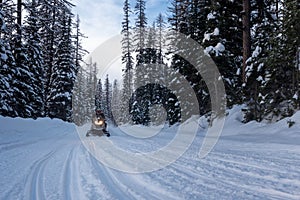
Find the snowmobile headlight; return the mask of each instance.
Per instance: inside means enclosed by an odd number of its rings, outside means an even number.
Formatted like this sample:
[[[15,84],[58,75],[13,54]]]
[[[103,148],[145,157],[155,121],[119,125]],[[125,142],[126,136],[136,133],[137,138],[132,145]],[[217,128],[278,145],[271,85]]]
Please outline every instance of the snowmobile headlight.
[[[104,122],[103,120],[95,120],[94,124],[95,122],[95,125],[101,126],[105,123]]]

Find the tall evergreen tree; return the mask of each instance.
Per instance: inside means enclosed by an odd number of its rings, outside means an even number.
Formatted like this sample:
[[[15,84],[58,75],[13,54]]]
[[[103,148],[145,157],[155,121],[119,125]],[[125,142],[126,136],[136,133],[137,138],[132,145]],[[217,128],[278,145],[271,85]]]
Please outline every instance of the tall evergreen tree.
[[[102,82],[100,78],[99,80],[96,88],[95,101],[95,105],[96,109],[103,109],[103,91]]]
[[[166,50],[167,50],[166,43],[167,39],[165,33],[166,27],[166,23],[164,19],[164,16],[160,13],[157,18],[156,21],[156,43],[155,48],[157,53],[156,58],[156,62],[158,65],[158,72],[157,72],[159,75],[158,79],[160,79],[160,83],[161,83],[166,87],[168,87],[168,84],[170,80],[169,74],[167,72],[168,67],[166,61],[167,61],[166,54],[167,53]]]
[[[272,120],[292,115],[296,107],[297,101],[294,97],[298,91],[297,90],[299,83],[296,83],[296,78],[299,71],[296,66],[296,57],[297,51],[300,45],[299,34],[299,25],[298,21],[300,20],[299,7],[297,1],[285,0],[280,8],[279,17],[280,21],[278,30],[273,30],[272,39],[271,37],[272,48],[270,51],[270,55],[266,63],[267,64],[267,68],[270,72],[270,78],[266,84],[266,86],[268,93],[266,97],[267,101],[267,106],[264,115],[267,119]]]
[[[73,121],[76,125],[83,125],[86,121],[86,115],[85,117],[86,111],[85,113],[86,107],[85,109],[86,103],[85,95],[86,87],[86,76],[83,67],[80,67],[78,71],[77,76],[74,87],[73,91],[72,102],[72,107],[73,113],[72,117]]]
[[[14,100],[13,104],[13,108],[16,112],[15,118],[17,116],[21,117],[28,118],[28,117],[35,118],[37,114],[32,106],[33,102],[37,99],[37,95],[35,92],[35,85],[34,78],[35,76],[29,65],[29,59],[27,55],[28,50],[25,46],[23,42],[24,38],[24,32],[22,24],[22,6],[23,4],[21,0],[17,0],[17,16],[16,31],[13,35],[12,43],[13,54],[15,58],[16,62],[16,71],[14,75],[12,86],[14,91],[13,92]]]
[[[85,91],[86,89],[85,96],[85,100],[87,105],[85,106],[86,108],[86,112],[85,116],[87,116],[88,120],[95,112],[95,110],[97,105],[95,105],[95,97],[97,90],[97,81],[98,83],[97,75],[98,71],[97,70],[97,63],[93,63],[92,59],[91,58],[89,62],[87,65],[87,81]],[[100,108],[104,110],[104,106],[102,102],[102,104],[103,108]]]
[[[73,16],[71,9],[74,5],[66,0],[53,0],[49,1],[41,0],[41,4],[40,14],[43,21],[43,26],[41,30],[43,51],[45,67],[44,66],[45,71],[44,76],[45,93],[44,97],[45,111],[46,116],[53,117],[59,117],[54,113],[60,112],[54,106],[56,101],[53,92],[57,92],[57,88],[58,86],[56,76],[52,74],[63,72],[63,70],[59,71],[57,70],[58,66],[56,66],[57,62],[65,56],[71,56],[66,54],[61,56],[60,53],[64,53],[65,50],[58,49],[63,45],[60,43],[64,43],[64,45],[70,41],[73,46],[73,41],[68,39],[68,42],[61,39],[66,39],[67,35],[72,36],[69,32],[70,26],[69,28],[68,17]],[[70,111],[65,112],[69,114],[61,114],[60,118],[70,118]],[[68,109],[71,107],[67,104],[66,109]],[[64,95],[63,94],[59,94],[60,98]],[[70,83],[71,85],[74,83]]]
[[[175,53],[172,58],[171,67],[175,70],[177,75],[173,75],[173,77],[170,84],[176,85],[178,81],[177,78],[179,73],[188,81],[190,85],[194,90],[199,102],[204,102],[200,100],[199,83],[201,83],[201,77],[198,73],[196,69],[187,61],[178,55],[187,51],[186,46],[190,44],[185,44],[185,41],[181,41],[181,37],[176,38],[171,38],[173,46],[177,46],[178,49],[172,49],[171,52]],[[196,5],[186,0],[181,1],[175,0],[174,1],[171,9],[170,7],[171,16],[169,19],[169,21],[173,30],[181,33],[187,36],[196,36],[198,30],[191,28],[191,23],[195,24],[195,19],[191,20],[193,15],[195,14],[191,11],[195,11],[201,8],[200,5]],[[180,87],[176,94],[179,98],[180,102],[184,101],[186,102],[185,106],[181,108],[184,117],[185,115],[187,118],[195,113],[195,109],[193,109],[196,105],[187,98],[184,98],[190,96],[189,92],[186,88]],[[203,109],[199,108],[199,112],[203,114]],[[196,9],[194,7],[194,6],[200,6]]]
[[[122,31],[121,33],[123,38],[122,39],[122,63],[124,66],[122,72],[123,70],[123,79],[122,100],[120,110],[121,115],[119,120],[123,122],[124,123],[128,122],[129,117],[128,114],[128,106],[131,93],[132,95],[133,89],[133,80],[134,60],[132,56],[133,49],[132,28],[130,24],[130,15],[132,12],[130,8],[129,0],[125,0],[124,3],[124,9],[123,7],[124,16],[122,24]]]
[[[112,121],[114,125],[118,125],[121,119],[120,111],[121,107],[121,89],[120,91],[118,80],[114,80],[113,85],[112,91],[111,108],[112,116]]]
[[[145,13],[146,5],[145,0],[136,0],[135,13],[136,17],[134,34],[134,43],[137,55],[136,58],[135,77],[134,84],[134,88],[137,89],[145,84],[145,79],[150,74],[147,74],[147,67],[145,59],[146,53],[146,40],[147,36],[146,32],[147,24],[147,19]],[[143,121],[145,121],[143,113],[141,110],[145,110],[148,109],[144,107],[140,107],[130,111],[130,112],[134,117],[133,121],[135,122],[133,123],[143,123]],[[144,97],[140,97],[134,96],[132,100],[131,104],[135,104],[137,98],[142,98]],[[142,92],[144,93],[140,93],[140,95],[147,95],[147,91]]]
[[[112,119],[111,103],[112,97],[112,90],[111,85],[108,74],[107,74],[104,85],[104,106],[103,104],[104,112],[105,116],[109,119]]]
[[[50,117],[56,117],[67,121],[71,121],[72,99],[72,92],[74,84],[76,78],[77,68],[76,70],[73,57],[74,47],[72,43],[72,36],[71,32],[72,22],[71,17],[69,13],[65,13],[61,16],[64,18],[62,22],[62,31],[60,35],[61,41],[58,45],[58,49],[55,55],[52,79],[51,89],[49,94],[50,98],[47,107]]]
[[[242,62],[242,51],[243,47],[241,14],[243,10],[242,5],[240,1],[232,0],[213,1],[209,8],[210,8],[210,12],[207,17],[207,21],[205,37],[203,41],[203,46],[208,54],[209,54],[216,64],[220,72],[225,85],[227,96],[228,105],[230,106],[241,103],[242,91],[242,78],[241,74]]]
[[[263,116],[267,105],[269,103],[268,96],[267,98],[269,92],[267,88],[267,83],[270,79],[271,73],[270,69],[267,69],[267,61],[270,56],[270,51],[273,47],[271,39],[273,32],[279,28],[278,19],[276,16],[276,10],[274,10],[276,3],[275,1],[251,1],[251,30],[252,34],[251,41],[251,48],[252,54],[247,61],[247,67],[245,73],[245,82],[243,92],[244,90],[244,102],[247,104],[247,108],[243,111],[245,111],[245,121],[255,120],[259,121],[263,120]]]
[[[13,9],[11,1],[0,2],[0,98],[0,114],[6,116],[11,116],[15,115],[12,105],[13,97],[13,93],[12,82],[15,72],[15,60],[11,50],[10,41],[10,30],[8,30],[12,27],[7,26],[7,21],[11,21],[12,16],[8,14],[9,9]]]
[[[75,25],[75,29],[74,42],[75,50],[74,54],[75,60],[75,69],[78,71],[84,62],[83,58],[86,53],[88,53],[88,51],[83,48],[82,45],[82,39],[87,37],[85,35],[81,33],[80,26],[80,19],[78,14],[77,17]]]
[[[26,52],[28,60],[28,64],[30,68],[30,72],[32,73],[31,80],[31,87],[34,88],[34,96],[32,96],[29,103],[33,110],[32,117],[37,118],[35,117],[40,117],[44,116],[44,106],[43,101],[44,87],[43,83],[44,65],[44,60],[42,52],[41,42],[41,38],[39,32],[41,25],[40,21],[37,14],[38,13],[37,9],[39,5],[36,1],[37,0],[33,0],[25,5],[29,13],[25,21],[26,25],[24,27],[24,37],[25,45],[27,52]]]
[[[146,5],[145,0],[137,0],[136,3],[135,10],[135,14],[136,16],[134,41],[135,47],[137,54],[136,60],[135,79],[135,87],[137,87],[143,85],[143,78],[146,76],[144,62],[145,64],[145,57],[144,59],[145,53],[146,40],[147,36],[146,33],[147,23],[147,19],[145,13]]]

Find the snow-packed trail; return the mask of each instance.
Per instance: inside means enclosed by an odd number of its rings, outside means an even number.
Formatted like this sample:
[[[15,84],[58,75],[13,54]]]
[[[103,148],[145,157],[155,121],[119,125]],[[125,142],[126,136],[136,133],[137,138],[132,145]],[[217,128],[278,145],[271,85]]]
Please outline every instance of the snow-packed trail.
[[[300,199],[300,136],[299,125],[287,130],[286,139],[282,143],[280,139],[268,143],[268,138],[274,138],[282,124],[269,128],[272,133],[266,133],[262,136],[228,134],[229,129],[224,128],[224,134],[212,152],[204,159],[199,159],[197,154],[204,137],[201,133],[197,136],[190,148],[175,162],[168,166],[157,171],[139,174],[129,174],[106,167],[91,155],[80,140],[75,128],[72,124],[67,124],[57,120],[41,119],[37,121],[5,118],[0,118],[1,125],[0,132],[0,199],[75,199],[176,199]],[[134,152],[149,151],[168,142],[169,136],[175,130],[171,128],[166,130],[165,137],[160,137],[147,140],[136,139],[120,133],[118,129],[109,127],[112,135],[109,139],[115,144],[121,147],[126,148]],[[95,137],[91,139],[92,143],[104,138]],[[261,131],[268,127],[262,127],[256,130],[257,135]],[[240,127],[242,131],[246,127]]]

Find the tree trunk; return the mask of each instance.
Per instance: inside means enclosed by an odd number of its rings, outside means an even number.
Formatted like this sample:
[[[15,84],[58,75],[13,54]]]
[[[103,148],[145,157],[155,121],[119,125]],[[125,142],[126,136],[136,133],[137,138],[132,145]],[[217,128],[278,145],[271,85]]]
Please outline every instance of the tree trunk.
[[[244,84],[246,81],[246,62],[248,58],[249,58],[251,54],[251,50],[250,25],[250,0],[243,0],[243,76],[242,74],[243,82]]]
[[[2,12],[2,2],[3,4],[2,0],[0,0],[0,9]],[[1,37],[1,33],[2,31],[0,27],[0,29],[0,39]],[[3,25],[1,24],[0,24],[1,27]]]
[[[22,0],[18,0],[17,3],[17,24],[18,26],[17,31],[19,38],[20,36],[19,40],[21,40],[21,36],[22,32],[21,34],[22,19]]]

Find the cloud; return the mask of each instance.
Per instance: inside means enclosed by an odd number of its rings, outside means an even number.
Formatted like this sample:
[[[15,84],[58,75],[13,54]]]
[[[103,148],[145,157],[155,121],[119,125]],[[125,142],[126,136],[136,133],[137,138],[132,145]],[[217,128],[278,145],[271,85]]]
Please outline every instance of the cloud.
[[[77,6],[73,9],[75,14],[79,14],[81,23],[80,24],[81,32],[87,36],[87,39],[83,39],[82,43],[83,47],[91,53],[99,46],[104,42],[114,36],[121,33],[121,25],[123,18],[123,0],[90,0],[86,1],[80,0],[73,0],[72,2]],[[148,25],[152,25],[152,21],[155,20],[160,12],[164,14],[166,11],[167,6],[170,0],[146,0],[146,13],[148,20]],[[112,78],[120,79],[122,75],[121,68],[121,62],[119,59],[114,65],[114,66],[107,72],[111,74]],[[130,0],[131,10],[133,11],[137,0]],[[133,19],[130,23],[134,24]],[[135,19],[135,15],[131,17]]]
[[[122,1],[104,0],[88,0],[90,1],[75,0],[74,3],[77,6],[74,9],[75,13],[79,14],[81,22],[81,30],[88,38],[84,40],[84,48],[91,52],[98,46],[103,42],[112,36],[120,33],[121,29],[121,22],[123,14],[122,7]]]
[[[121,24],[123,17],[123,0],[91,0],[87,1],[79,0],[75,0],[73,1],[76,6],[74,9],[75,13],[79,14],[81,22],[81,30],[88,38],[84,40],[83,46],[89,51],[92,52],[99,45],[106,40],[115,35],[121,33]],[[152,26],[152,22],[156,19],[159,13],[165,13],[170,2],[170,0],[146,0],[146,13],[148,20],[148,24]],[[135,0],[130,1],[132,11],[136,3]],[[131,22],[134,23],[134,21]]]

